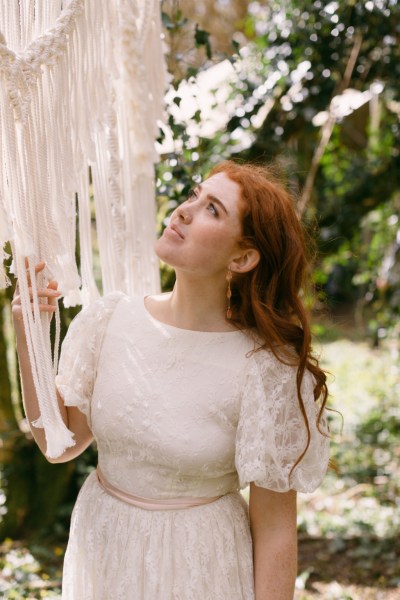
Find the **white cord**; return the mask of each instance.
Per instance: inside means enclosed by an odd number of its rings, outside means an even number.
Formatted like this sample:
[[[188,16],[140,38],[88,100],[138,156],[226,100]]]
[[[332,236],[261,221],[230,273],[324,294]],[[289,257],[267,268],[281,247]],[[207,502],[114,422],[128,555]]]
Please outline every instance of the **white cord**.
[[[37,425],[45,428],[48,456],[54,458],[75,442],[59,416],[53,376],[57,373],[60,332],[59,313],[55,317],[56,341],[51,351],[49,317],[40,313],[36,287],[45,287],[51,279],[57,279],[65,306],[86,305],[100,296],[93,273],[94,246],[90,197],[94,194],[103,294],[117,290],[142,295],[159,291],[158,265],[153,250],[155,238],[155,214],[153,165],[157,158],[154,148],[158,122],[162,117],[166,75],[161,43],[159,0],[119,0],[111,3],[94,0],[22,0],[4,3],[0,16],[0,180],[0,260],[7,258],[3,248],[8,240],[12,244],[13,264],[11,270],[19,279],[24,323],[34,382],[40,405],[41,418]],[[24,257],[28,257],[34,297],[32,315]],[[34,264],[45,259],[48,268],[35,281]],[[0,288],[11,284],[7,274],[0,267]],[[77,240],[80,248],[80,276],[75,258]],[[89,164],[93,181],[89,187]],[[77,212],[79,216],[79,228],[77,233]]]

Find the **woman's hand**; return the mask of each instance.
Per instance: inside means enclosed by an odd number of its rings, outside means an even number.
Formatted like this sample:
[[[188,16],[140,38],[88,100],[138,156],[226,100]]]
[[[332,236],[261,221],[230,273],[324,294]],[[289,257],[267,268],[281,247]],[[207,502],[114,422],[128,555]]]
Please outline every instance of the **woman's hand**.
[[[25,413],[31,429],[32,435],[44,455],[47,447],[44,429],[32,425],[40,417],[40,410],[33,377],[23,322],[21,303],[18,282],[17,283],[12,304],[12,315],[17,337],[17,346],[19,369],[21,378],[22,396]],[[76,442],[75,446],[66,450],[61,457],[54,459],[47,459],[51,462],[65,462],[74,458],[84,451],[94,438],[88,426],[86,417],[77,407],[66,407],[62,398],[55,386],[55,391],[62,419],[67,427],[73,432]],[[39,311],[50,314],[50,319],[56,308],[57,299],[61,294],[57,290],[58,284],[54,280],[49,282],[47,288],[38,288],[38,297],[47,299],[47,302],[39,303]],[[39,273],[45,268],[45,262],[40,262],[35,267],[35,274]],[[28,284],[32,309],[33,311],[33,293],[28,272]],[[29,264],[25,259],[26,268]]]
[[[41,298],[47,298],[47,303],[39,303],[39,311],[42,312],[50,313],[51,317],[57,308],[57,301],[61,294],[61,293],[57,291],[58,284],[56,280],[51,280],[46,288],[39,288],[38,291],[37,296]],[[12,316],[15,329],[19,333],[23,333],[23,320],[20,294],[18,280],[17,282],[12,302]],[[31,300],[31,306],[33,312],[33,294],[29,272],[28,270],[28,287]],[[42,271],[45,266],[45,262],[40,262],[35,267],[35,272],[36,274]],[[28,268],[28,260],[25,258],[25,264]]]

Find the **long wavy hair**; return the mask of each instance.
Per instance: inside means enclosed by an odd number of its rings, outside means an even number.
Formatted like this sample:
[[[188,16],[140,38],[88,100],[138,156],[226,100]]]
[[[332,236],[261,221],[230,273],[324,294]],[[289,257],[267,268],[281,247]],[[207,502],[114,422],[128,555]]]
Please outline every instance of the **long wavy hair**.
[[[315,378],[314,401],[320,401],[320,408],[317,420],[318,429],[328,394],[325,372],[320,368],[317,358],[312,356],[310,318],[303,299],[310,288],[310,265],[309,246],[306,242],[305,231],[295,210],[295,199],[267,167],[226,161],[215,167],[209,175],[223,172],[240,186],[243,234],[241,242],[242,248],[257,248],[260,254],[260,261],[254,269],[242,275],[234,275],[231,283],[232,291],[231,305],[232,311],[231,322],[241,328],[255,328],[262,340],[261,346],[256,350],[269,349],[282,362],[297,365],[297,397],[307,430],[307,445],[291,470],[290,474],[304,456],[310,444],[310,429],[301,392],[301,386],[305,371],[309,370]]]

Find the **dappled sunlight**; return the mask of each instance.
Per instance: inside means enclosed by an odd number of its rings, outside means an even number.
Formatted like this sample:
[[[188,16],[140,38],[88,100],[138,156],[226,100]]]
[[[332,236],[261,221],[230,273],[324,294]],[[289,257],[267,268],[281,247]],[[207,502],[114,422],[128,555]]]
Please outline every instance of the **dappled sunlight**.
[[[323,365],[335,375],[331,379],[331,406],[343,414],[343,432],[340,436],[341,419],[332,412],[331,429],[334,433],[332,445],[332,454],[339,473],[330,470],[321,488],[312,494],[299,496],[299,524],[300,558],[296,600],[307,600],[316,597],[345,600],[393,599],[397,597],[400,580],[400,571],[398,567],[400,522],[398,503],[400,480],[397,466],[399,461],[398,437],[400,426],[398,400],[400,385],[400,368],[398,358],[398,343],[388,339],[380,348],[372,348],[368,342],[354,342],[344,338],[321,345]]]
[[[62,565],[61,560],[64,553],[64,547],[60,545],[34,545],[26,546],[21,542],[6,539],[0,547],[0,597],[10,599],[32,598],[53,600],[61,598],[61,571]]]

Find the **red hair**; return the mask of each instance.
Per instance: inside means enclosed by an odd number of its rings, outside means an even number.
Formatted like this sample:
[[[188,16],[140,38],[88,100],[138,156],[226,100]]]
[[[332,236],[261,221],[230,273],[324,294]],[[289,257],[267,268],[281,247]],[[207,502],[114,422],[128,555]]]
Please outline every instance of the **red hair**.
[[[240,244],[245,248],[255,247],[260,253],[260,261],[254,269],[243,275],[232,278],[232,296],[231,300],[232,314],[231,322],[241,328],[255,328],[264,343],[256,350],[269,349],[282,362],[293,365],[294,357],[297,368],[297,393],[299,405],[306,425],[308,437],[307,446],[292,468],[291,472],[304,456],[310,443],[310,429],[301,392],[301,385],[306,368],[312,373],[315,379],[314,400],[322,399],[317,421],[318,425],[326,402],[328,393],[325,374],[311,351],[311,338],[310,319],[301,296],[309,286],[310,265],[303,227],[295,211],[294,199],[268,168],[259,166],[226,161],[215,167],[210,175],[223,172],[241,188],[243,237]]]

